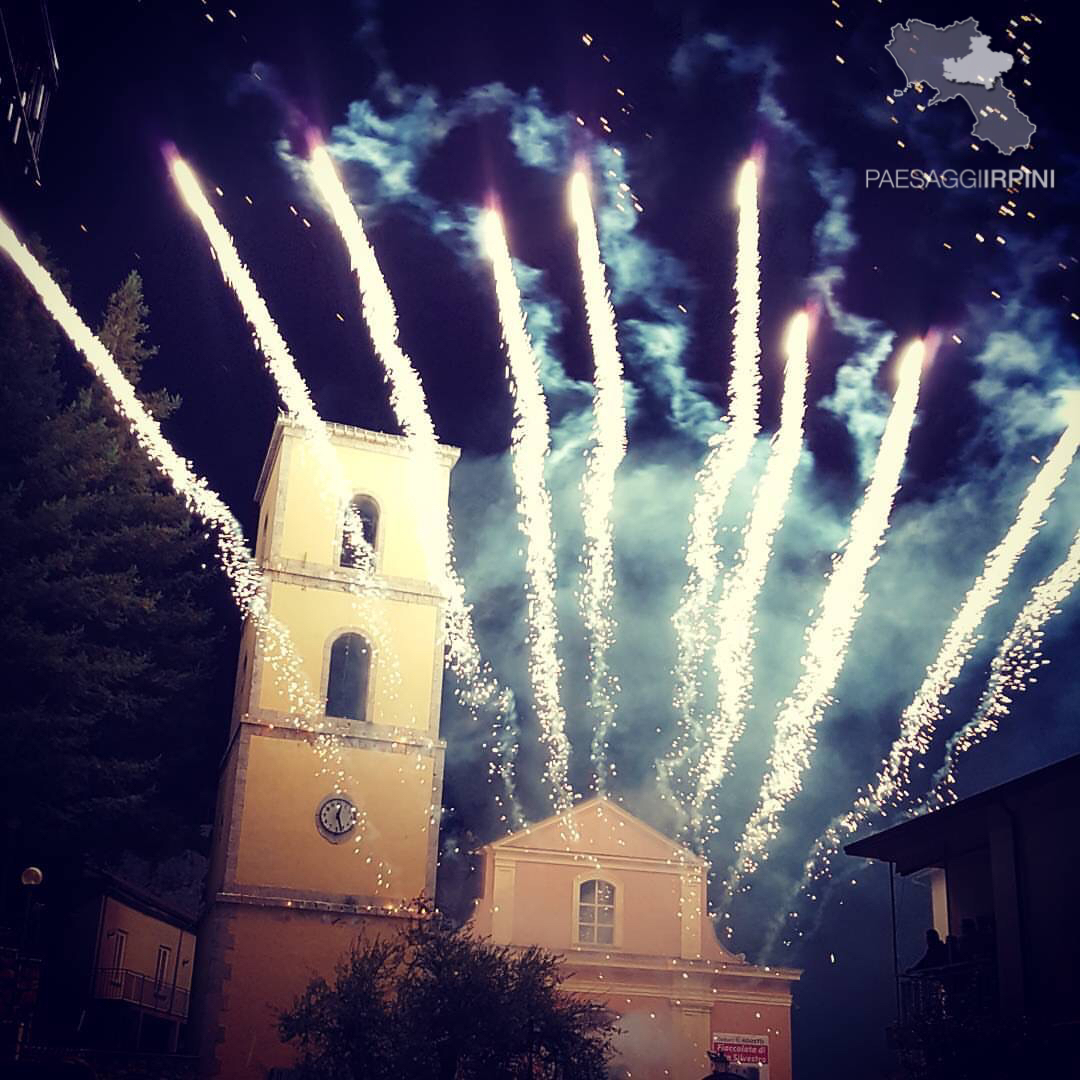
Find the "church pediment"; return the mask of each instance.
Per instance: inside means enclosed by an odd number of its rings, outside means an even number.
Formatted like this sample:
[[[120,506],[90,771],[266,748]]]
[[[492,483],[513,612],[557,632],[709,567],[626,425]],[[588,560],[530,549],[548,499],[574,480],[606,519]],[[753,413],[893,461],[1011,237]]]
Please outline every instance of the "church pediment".
[[[616,858],[641,859],[690,866],[703,866],[703,859],[628,812],[618,804],[604,797],[595,797],[576,805],[566,814],[556,815],[488,845],[491,850],[507,854],[518,851],[566,853]]]

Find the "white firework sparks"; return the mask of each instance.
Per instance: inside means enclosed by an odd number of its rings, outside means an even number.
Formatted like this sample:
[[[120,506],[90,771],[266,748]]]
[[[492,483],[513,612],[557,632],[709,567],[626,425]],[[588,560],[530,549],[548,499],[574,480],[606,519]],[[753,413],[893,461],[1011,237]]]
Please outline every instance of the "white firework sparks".
[[[1046,578],[1036,585],[991,663],[989,679],[971,718],[947,741],[944,763],[932,778],[930,789],[915,812],[922,812],[956,800],[954,788],[956,759],[992,735],[1011,709],[1014,695],[1025,691],[1040,667],[1050,662],[1040,652],[1046,623],[1055,615],[1080,579],[1080,531],[1078,531],[1063,562]]]
[[[223,278],[233,291],[252,330],[256,346],[263,354],[268,369],[288,410],[300,422],[309,438],[326,484],[322,489],[326,497],[337,501],[343,507],[346,531],[359,560],[359,568],[365,577],[370,577],[374,569],[374,553],[364,534],[363,525],[351,504],[353,494],[323,421],[314,406],[307,386],[247,267],[242,261],[230,236],[215,214],[194,173],[182,158],[172,154],[170,167],[176,186],[210,242]]]
[[[900,360],[897,389],[878,451],[875,467],[863,500],[852,519],[847,546],[834,560],[817,617],[807,632],[802,675],[793,694],[781,705],[766,775],[757,804],[737,846],[737,860],[726,883],[729,895],[768,856],[768,845],[778,832],[781,814],[799,791],[816,741],[816,728],[830,700],[830,695],[843,664],[854,628],[866,598],[865,581],[886,532],[914,420],[925,349],[924,342],[916,340],[905,349]]]
[[[696,495],[692,510],[686,556],[689,574],[677,611],[673,617],[677,648],[673,702],[677,721],[676,741],[671,754],[660,769],[661,783],[669,787],[672,770],[701,744],[705,733],[697,729],[696,711],[698,702],[701,665],[713,638],[714,628],[707,615],[719,576],[719,551],[716,532],[734,480],[749,458],[759,431],[760,359],[759,325],[760,305],[758,183],[757,165],[752,158],[742,165],[736,187],[738,217],[732,364],[728,390],[730,425],[711,447],[695,480]]]
[[[844,816],[850,831],[870,815],[887,811],[909,795],[911,760],[929,750],[937,725],[944,711],[943,699],[950,692],[979,639],[979,629],[986,614],[997,601],[1019,559],[1041,527],[1046,513],[1080,446],[1080,420],[1068,425],[1026,492],[1017,515],[1002,541],[986,557],[982,571],[967,593],[948,630],[935,660],[931,664],[917,693],[900,718],[900,732],[870,790],[858,799],[850,817]]]
[[[254,344],[264,357],[267,368],[287,409],[299,421],[314,453],[323,482],[318,489],[335,514],[342,514],[344,529],[358,558],[359,579],[347,582],[352,601],[375,651],[382,657],[381,669],[387,695],[397,695],[402,680],[398,659],[382,607],[376,602],[381,592],[375,573],[375,554],[365,535],[363,524],[352,504],[354,492],[332,443],[327,426],[315,408],[307,385],[250,272],[240,257],[231,236],[214,213],[192,169],[177,155],[171,155],[170,166],[176,186],[205,233],[225,282],[231,287],[253,332]]]
[[[1010,712],[1014,695],[1025,692],[1039,668],[1049,663],[1040,651],[1046,623],[1055,615],[1080,579],[1080,535],[1078,531],[1065,559],[1050,575],[1034,587],[1031,594],[991,662],[988,682],[971,717],[947,742],[943,764],[935,773],[926,794],[908,805],[905,811],[911,816],[925,814],[956,801],[955,784],[958,759],[992,735]],[[790,909],[802,894],[820,902],[817,920],[810,928],[812,933],[823,917],[828,888],[823,896],[820,888],[832,875],[833,862],[843,846],[867,819],[856,807],[834,819],[813,846],[804,867],[802,878],[791,894],[786,908]],[[790,911],[773,922],[762,950],[767,954],[783,931],[787,920],[798,915]]]
[[[831,877],[833,861],[841,849],[867,820],[899,808],[907,795],[910,762],[916,753],[925,753],[943,709],[942,698],[949,692],[977,641],[977,631],[985,613],[996,600],[1024,549],[1042,523],[1042,518],[1080,446],[1080,423],[1068,427],[1028,490],[1013,524],[1000,544],[987,556],[982,573],[968,592],[918,693],[901,718],[901,731],[874,782],[856,800],[851,809],[833,819],[811,849],[793,896],[806,893]],[[934,776],[925,795],[907,805],[908,814],[917,815],[953,801],[956,759],[990,736],[1010,710],[1014,693],[1022,692],[1043,660],[1040,648],[1045,626],[1080,579],[1080,536],[1078,532],[1064,561],[1045,579],[1036,585],[990,663],[990,677],[970,720],[947,741],[944,763]]]
[[[512,436],[512,460],[521,529],[526,539],[526,559],[528,611],[529,671],[535,708],[549,756],[548,773],[553,789],[564,794],[555,804],[561,809],[568,808],[572,795],[568,778],[570,747],[566,734],[566,718],[560,691],[561,667],[557,653],[556,572],[554,538],[552,530],[550,496],[545,478],[545,464],[549,450],[549,424],[547,406],[539,378],[538,367],[527,328],[501,216],[492,209],[485,214],[482,222],[484,249],[492,264],[499,316],[509,362],[507,375],[514,403],[515,421]]]
[[[626,415],[623,397],[622,364],[617,341],[615,319],[608,294],[587,177],[579,171],[570,180],[570,204],[578,238],[578,251],[589,331],[595,364],[594,445],[590,453],[582,486],[585,541],[581,607],[588,638],[591,681],[591,704],[597,715],[592,751],[595,789],[602,792],[615,770],[607,755],[609,735],[615,724],[617,681],[609,669],[607,656],[616,631],[611,608],[615,584],[613,556],[612,510],[616,472],[626,453]]]
[[[436,501],[430,497],[438,467],[438,444],[419,374],[399,344],[396,307],[359,218],[325,147],[317,144],[311,152],[310,171],[316,188],[326,203],[348,251],[360,288],[363,317],[389,385],[390,401],[397,420],[410,442],[410,463],[414,470],[414,495],[428,554],[429,572],[434,581],[446,577],[449,528],[446,515],[438,512]]]
[[[498,685],[478,646],[463,583],[454,566],[453,543],[448,511],[442,500],[429,497],[437,465],[438,445],[419,374],[398,341],[396,306],[360,220],[325,147],[317,144],[312,151],[310,165],[314,184],[326,202],[350,256],[360,292],[363,318],[390,386],[391,402],[395,415],[413,450],[412,462],[416,477],[415,492],[420,520],[425,522],[430,574],[446,596],[446,632],[449,666],[468,692],[461,699],[471,708],[490,704],[498,713],[492,747],[503,756],[498,771],[507,784],[508,796],[514,805],[512,761],[516,752],[511,725],[514,708],[512,694]]]
[[[318,730],[323,726],[323,702],[313,694],[286,628],[269,614],[263,574],[251,554],[240,524],[224,502],[176,451],[164,436],[157,421],[140,402],[137,393],[103,343],[91,331],[48,272],[24,246],[5,220],[0,216],[0,245],[41,299],[43,305],[78,350],[82,353],[95,377],[102,383],[116,412],[125,420],[139,445],[192,512],[209,526],[217,547],[219,561],[230,582],[232,594],[242,614],[253,621],[261,637],[263,653],[292,710],[293,719]]]
[[[217,547],[218,560],[229,581],[232,595],[242,616],[252,621],[262,662],[287,706],[286,719],[309,734],[309,741],[320,762],[319,772],[332,780],[336,791],[344,791],[350,782],[355,783],[343,766],[340,743],[325,715],[325,700],[315,694],[287,627],[270,612],[263,572],[252,556],[241,526],[222,499],[173,448],[103,343],[93,334],[44,267],[37,261],[0,216],[0,244],[41,299],[42,303],[76,348],[83,354],[92,372],[106,388],[113,408],[127,423],[137,443],[193,513],[207,524]],[[359,852],[366,833],[366,813],[360,816],[355,844]],[[387,869],[380,859],[378,887],[388,889]]]
[[[803,311],[791,318],[785,339],[786,362],[780,426],[761,480],[755,492],[753,506],[736,564],[725,582],[716,617],[719,635],[714,656],[718,680],[717,712],[708,726],[709,743],[699,774],[694,813],[698,820],[709,791],[723,780],[730,765],[731,751],[743,733],[753,680],[752,661],[756,604],[771,558],[775,536],[781,526],[802,448],[808,361],[809,316]]]

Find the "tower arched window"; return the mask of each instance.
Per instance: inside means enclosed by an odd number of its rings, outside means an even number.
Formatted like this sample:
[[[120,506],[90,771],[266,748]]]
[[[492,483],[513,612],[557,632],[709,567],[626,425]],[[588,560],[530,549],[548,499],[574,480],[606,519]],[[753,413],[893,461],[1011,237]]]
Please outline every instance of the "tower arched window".
[[[356,632],[343,633],[335,639],[331,648],[327,689],[326,712],[328,716],[358,720],[365,720],[371,668],[371,649],[365,638]]]
[[[351,500],[350,509],[359,520],[364,539],[371,548],[375,549],[378,532],[379,518],[379,508],[374,499],[366,495],[358,495]],[[354,567],[360,564],[360,552],[346,521],[343,531],[340,565],[346,567]]]
[[[609,945],[614,944],[615,920],[616,890],[615,884],[599,879],[592,879],[579,884],[577,937],[578,943]]]

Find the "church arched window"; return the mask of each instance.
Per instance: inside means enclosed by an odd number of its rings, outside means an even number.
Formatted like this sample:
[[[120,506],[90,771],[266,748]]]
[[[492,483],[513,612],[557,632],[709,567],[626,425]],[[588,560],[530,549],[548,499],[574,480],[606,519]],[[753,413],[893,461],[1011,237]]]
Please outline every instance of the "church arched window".
[[[600,879],[593,879],[580,883],[578,899],[577,937],[578,943],[609,945],[614,944],[615,922],[616,888],[614,884]]]
[[[358,495],[350,502],[350,509],[359,520],[364,538],[370,547],[375,548],[378,533],[379,515],[378,505],[373,498],[367,495]],[[347,525],[343,529],[340,565],[346,567],[353,567],[360,564],[359,549]]]
[[[327,689],[326,712],[328,716],[365,721],[371,664],[371,649],[364,637],[356,632],[343,633],[335,639],[331,648]]]

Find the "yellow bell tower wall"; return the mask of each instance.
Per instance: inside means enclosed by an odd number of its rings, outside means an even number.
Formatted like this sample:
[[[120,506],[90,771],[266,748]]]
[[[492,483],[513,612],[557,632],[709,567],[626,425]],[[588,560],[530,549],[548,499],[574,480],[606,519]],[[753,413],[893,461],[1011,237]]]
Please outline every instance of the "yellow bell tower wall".
[[[296,898],[331,899],[363,898],[363,907],[393,906],[433,892],[428,863],[428,840],[431,818],[439,819],[431,804],[435,777],[433,756],[420,753],[387,753],[381,749],[347,748],[342,750],[343,765],[351,776],[362,778],[364,790],[358,805],[365,816],[357,839],[335,844],[312,842],[312,818],[318,804],[333,788],[315,769],[317,761],[310,747],[300,740],[264,738],[253,741],[247,760],[248,775],[259,777],[259,783],[249,785],[238,839],[234,881],[239,890],[272,888],[279,895]],[[310,814],[297,813],[297,806],[311,806]]]
[[[296,690],[274,669],[253,626],[245,626],[241,642],[229,743],[222,764],[215,832],[198,958],[195,1022],[204,1076],[261,1077],[271,1068],[288,1066],[291,1054],[279,1041],[275,1019],[315,974],[327,975],[358,935],[386,933],[417,897],[433,897],[445,746],[439,738],[439,705],[442,691],[444,602],[430,544],[432,509],[445,510],[456,450],[440,446],[434,475],[418,466],[404,438],[328,424],[335,453],[348,482],[348,499],[328,490],[312,444],[296,422],[278,419],[256,491],[259,513],[255,552],[265,579],[270,615],[287,630],[310,694],[324,706],[317,716],[298,716]],[[370,582],[350,562],[344,524],[347,504],[361,497],[374,539],[375,575]]]
[[[397,595],[389,589],[383,597],[361,598],[347,592],[324,589],[314,605],[310,585],[290,574],[274,582],[270,598],[270,614],[289,630],[310,688],[324,699],[327,689],[329,649],[336,636],[349,630],[361,633],[372,645],[371,685],[366,718],[371,723],[434,733],[438,701],[434,694],[441,681],[441,655],[433,662],[441,626],[441,610],[433,603],[409,603],[409,593]],[[256,656],[253,692],[248,707],[253,714],[287,716],[290,709],[286,691]]]
[[[425,514],[431,506],[447,505],[450,469],[458,453],[445,447],[436,476],[421,476],[417,461],[408,454],[404,439],[329,424],[343,471],[357,494],[364,494],[373,499],[380,509],[380,528],[375,547],[380,576],[420,582],[433,580],[432,568],[429,564]],[[276,454],[277,431],[255,495],[261,504],[259,545],[268,530],[268,556],[275,562],[338,568],[342,541],[342,521],[337,501],[320,480],[318,461],[314,447],[294,427],[286,426]],[[419,499],[414,497],[418,482],[424,486]]]

